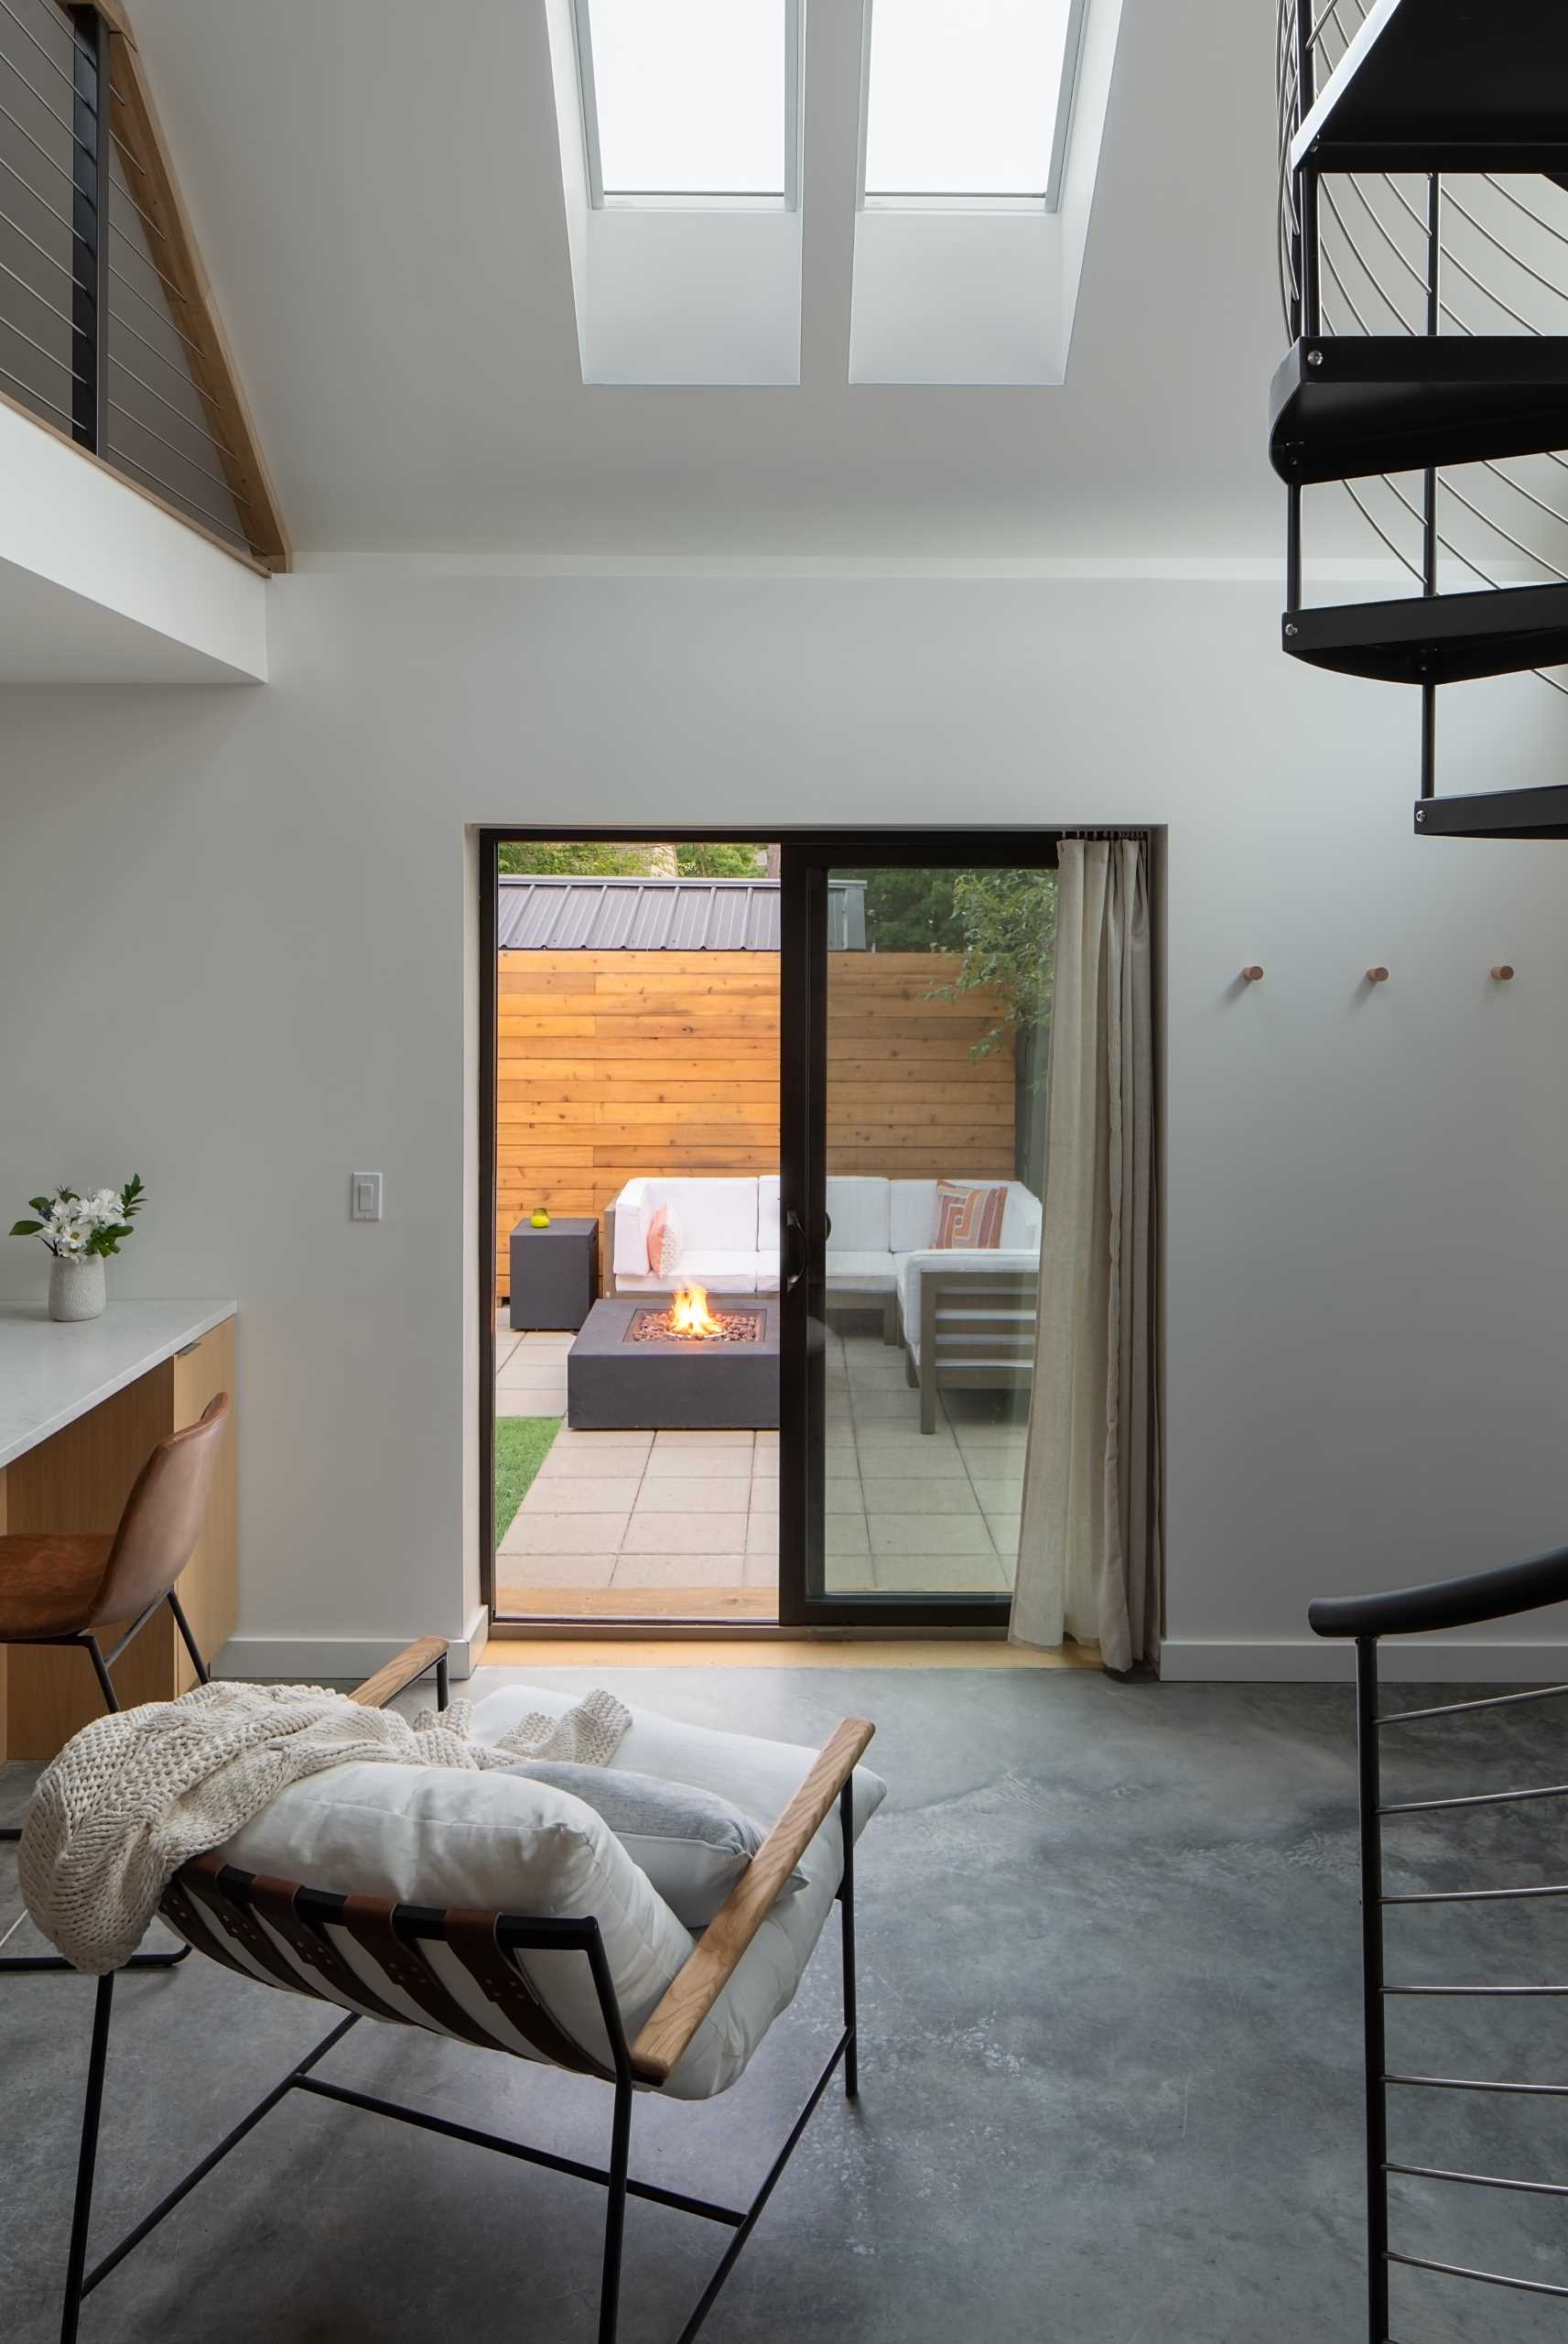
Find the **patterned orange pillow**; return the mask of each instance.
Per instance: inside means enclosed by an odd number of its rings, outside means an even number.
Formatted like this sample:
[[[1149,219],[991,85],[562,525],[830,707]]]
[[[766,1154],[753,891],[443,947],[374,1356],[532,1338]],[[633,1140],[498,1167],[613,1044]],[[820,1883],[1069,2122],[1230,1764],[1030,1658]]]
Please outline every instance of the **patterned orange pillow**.
[[[934,1249],[996,1250],[1000,1247],[1007,1192],[1004,1186],[973,1187],[942,1180],[937,1186],[937,1216]]]

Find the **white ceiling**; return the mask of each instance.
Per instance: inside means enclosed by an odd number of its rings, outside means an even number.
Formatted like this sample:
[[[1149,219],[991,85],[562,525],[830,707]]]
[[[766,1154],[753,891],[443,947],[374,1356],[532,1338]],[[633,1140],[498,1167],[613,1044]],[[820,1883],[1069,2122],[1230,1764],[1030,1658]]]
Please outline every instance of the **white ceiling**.
[[[543,0],[133,0],[140,47],[297,550],[985,558],[1271,553],[1281,542],[1283,502],[1263,452],[1265,388],[1283,346],[1273,270],[1273,0],[1127,0],[1066,386],[1044,389],[850,387],[847,381],[860,0],[808,0],[802,384],[792,389],[584,387],[579,374]]]

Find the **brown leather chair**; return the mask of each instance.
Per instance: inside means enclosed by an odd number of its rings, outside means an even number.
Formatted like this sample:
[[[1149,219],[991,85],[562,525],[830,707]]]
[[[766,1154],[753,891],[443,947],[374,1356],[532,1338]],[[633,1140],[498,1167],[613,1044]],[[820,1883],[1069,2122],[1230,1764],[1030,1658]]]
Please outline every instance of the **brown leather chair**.
[[[120,1707],[109,1670],[163,1604],[168,1603],[200,1683],[210,1676],[175,1589],[201,1533],[231,1400],[222,1393],[211,1402],[199,1423],[163,1438],[152,1450],[125,1503],[117,1529],[111,1535],[15,1534],[0,1536],[0,1644],[78,1645],[89,1654],[108,1710]],[[0,1971],[69,1969],[59,1956],[0,1956]],[[189,1948],[135,1956],[130,1966],[169,1967]],[[97,1632],[113,1625],[124,1630],[106,1654]],[[16,1841],[20,1829],[0,1829],[0,1839]]]

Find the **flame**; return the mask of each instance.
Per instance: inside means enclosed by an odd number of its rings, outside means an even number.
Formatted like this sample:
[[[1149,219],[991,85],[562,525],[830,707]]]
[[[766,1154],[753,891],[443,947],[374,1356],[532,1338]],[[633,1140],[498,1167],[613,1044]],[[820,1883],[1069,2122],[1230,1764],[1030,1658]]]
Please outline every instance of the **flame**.
[[[677,1289],[673,1297],[668,1316],[672,1333],[679,1337],[721,1337],[723,1329],[719,1320],[709,1312],[708,1292],[701,1285]]]

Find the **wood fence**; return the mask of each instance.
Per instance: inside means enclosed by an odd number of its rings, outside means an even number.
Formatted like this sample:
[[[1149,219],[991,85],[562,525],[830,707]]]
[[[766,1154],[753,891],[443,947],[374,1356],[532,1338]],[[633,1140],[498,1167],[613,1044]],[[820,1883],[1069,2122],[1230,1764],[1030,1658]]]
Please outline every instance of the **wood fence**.
[[[499,956],[497,1147],[498,1292],[509,1291],[508,1235],[514,1223],[540,1203],[558,1215],[602,1214],[629,1179],[641,1175],[748,1175],[779,1168],[779,957],[773,952],[505,951]],[[956,1003],[929,997],[954,976],[957,963],[941,955],[850,952],[828,956],[829,1169],[898,1177],[1011,1177],[1014,1167],[1014,1065],[1010,1048],[977,1059],[971,1051],[1000,1014],[992,996],[974,992]]]

